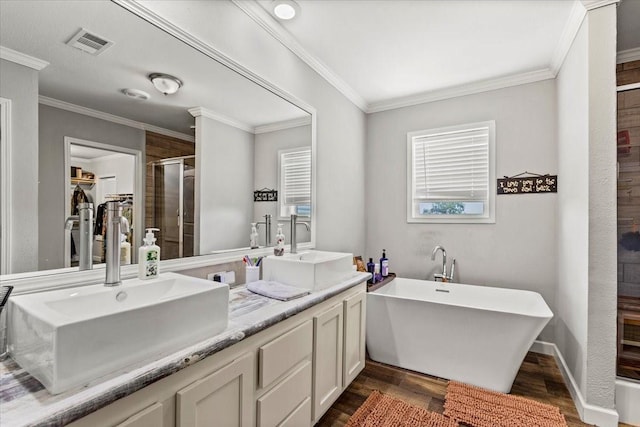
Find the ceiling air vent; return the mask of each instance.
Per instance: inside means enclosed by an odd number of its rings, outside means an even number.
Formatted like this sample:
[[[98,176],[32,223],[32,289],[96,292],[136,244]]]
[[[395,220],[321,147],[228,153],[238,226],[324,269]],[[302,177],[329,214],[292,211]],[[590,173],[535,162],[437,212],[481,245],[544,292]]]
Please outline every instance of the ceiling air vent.
[[[94,55],[98,55],[111,46],[114,43],[84,29],[82,29],[72,37],[67,43],[68,45]]]

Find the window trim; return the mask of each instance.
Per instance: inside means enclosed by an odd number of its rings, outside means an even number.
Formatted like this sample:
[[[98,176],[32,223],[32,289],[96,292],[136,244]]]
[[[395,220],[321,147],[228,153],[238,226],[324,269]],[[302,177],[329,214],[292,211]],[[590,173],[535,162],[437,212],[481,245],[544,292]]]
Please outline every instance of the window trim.
[[[309,166],[309,170],[311,182],[310,191],[310,212],[308,216],[304,215],[298,215],[302,219],[311,220],[313,213],[313,156],[312,147],[303,146],[299,147],[278,150],[278,163],[277,178],[278,200],[276,210],[276,216],[278,220],[287,220],[291,217],[281,217],[282,207],[285,199],[282,187],[282,158],[283,154],[306,151],[308,151],[311,157]]]
[[[407,223],[442,223],[491,224],[495,223],[496,187],[496,152],[495,141],[496,137],[495,126],[495,120],[488,121],[469,123],[458,125],[407,132],[406,157],[407,161],[406,188],[406,205]],[[416,217],[413,213],[413,142],[414,138],[437,133],[460,131],[476,127],[489,127],[488,150],[489,171],[488,182],[488,200],[486,206],[487,210],[486,215],[469,217],[470,216],[456,215],[437,216],[427,217]]]

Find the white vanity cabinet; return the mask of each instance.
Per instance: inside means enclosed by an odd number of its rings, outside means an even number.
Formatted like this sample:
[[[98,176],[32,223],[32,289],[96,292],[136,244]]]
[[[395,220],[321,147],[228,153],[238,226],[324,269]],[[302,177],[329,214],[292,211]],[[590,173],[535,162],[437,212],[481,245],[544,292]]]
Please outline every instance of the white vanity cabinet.
[[[318,421],[322,416],[362,370],[365,364],[366,291],[362,291],[347,297],[341,302],[314,317],[314,388],[313,415],[314,423]]]
[[[117,426],[122,427],[188,427],[211,426],[238,427],[298,427],[311,426],[320,418],[364,367],[364,341],[366,286],[364,282],[349,289],[189,366],[74,422],[73,427]]]
[[[313,409],[314,418],[316,422],[339,396],[343,388],[343,372],[342,368],[343,358],[343,302],[335,305],[324,312],[314,317],[314,343],[315,355],[313,375],[315,379]]]
[[[130,417],[123,422],[117,425],[117,427],[158,427],[163,425],[163,409],[161,403],[156,403]]]
[[[343,382],[343,388],[346,388],[364,368],[366,356],[365,336],[366,320],[366,292],[361,292],[345,299],[343,303],[344,315],[344,339]]]
[[[253,353],[248,353],[210,375],[178,391],[176,395],[176,427],[204,427],[217,425],[224,426],[250,427],[254,424],[253,409],[254,360]]]
[[[313,341],[313,323],[310,319],[259,348],[259,376],[257,398],[257,427],[272,427],[290,423],[300,418],[311,421],[312,373]],[[293,426],[308,425],[298,423]]]

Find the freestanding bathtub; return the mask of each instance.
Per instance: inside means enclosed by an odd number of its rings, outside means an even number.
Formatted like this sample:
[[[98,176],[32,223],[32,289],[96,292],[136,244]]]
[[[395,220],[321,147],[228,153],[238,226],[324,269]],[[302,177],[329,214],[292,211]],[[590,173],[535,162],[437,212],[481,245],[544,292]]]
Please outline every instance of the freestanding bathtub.
[[[376,291],[367,294],[366,346],[372,360],[443,378],[450,379],[502,392],[508,393],[524,358],[532,343],[553,315],[540,294],[528,291],[400,278],[395,279]]]

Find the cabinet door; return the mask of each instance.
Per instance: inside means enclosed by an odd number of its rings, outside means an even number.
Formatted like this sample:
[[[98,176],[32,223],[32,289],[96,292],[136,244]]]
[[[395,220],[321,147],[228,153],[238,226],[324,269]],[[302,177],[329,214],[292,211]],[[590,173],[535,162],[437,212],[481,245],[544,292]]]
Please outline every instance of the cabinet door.
[[[210,375],[177,392],[177,427],[231,426],[248,427],[254,425],[254,409],[253,400],[254,378],[254,354],[249,353],[227,365]]]
[[[314,349],[315,353],[313,374],[314,380],[313,412],[314,420],[318,420],[339,396],[342,390],[343,322],[343,304],[340,303],[314,318]]]
[[[163,424],[163,411],[161,403],[156,403],[132,416],[123,422],[117,425],[116,427],[161,427]]]
[[[344,352],[343,387],[346,388],[364,368],[365,364],[365,338],[366,316],[366,293],[362,292],[344,300]]]

